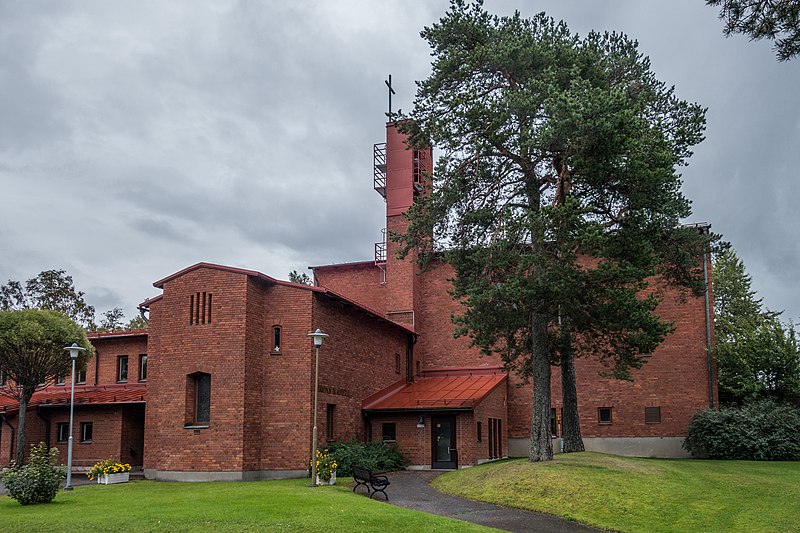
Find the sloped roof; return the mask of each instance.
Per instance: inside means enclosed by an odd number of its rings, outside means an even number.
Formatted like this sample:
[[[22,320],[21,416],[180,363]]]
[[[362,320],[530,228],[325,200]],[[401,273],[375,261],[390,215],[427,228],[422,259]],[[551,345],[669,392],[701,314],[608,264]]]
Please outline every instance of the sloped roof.
[[[90,405],[104,405],[138,403],[145,403],[146,383],[97,386],[75,386],[75,406]],[[68,406],[70,401],[70,388],[65,386],[58,386],[52,385],[42,390],[35,392],[28,407],[45,407]],[[18,409],[18,401],[0,394],[0,413],[16,413]]]
[[[143,336],[148,336],[148,329],[141,329],[139,330],[135,330],[111,332],[103,332],[105,333],[93,332],[87,333],[87,338],[90,340],[97,340],[108,339],[125,338]]]
[[[362,403],[362,409],[366,411],[451,410],[471,410],[499,385],[507,379],[507,373],[500,367],[474,367],[462,368],[442,369],[427,371],[412,384],[407,384],[402,380],[366,398]]]

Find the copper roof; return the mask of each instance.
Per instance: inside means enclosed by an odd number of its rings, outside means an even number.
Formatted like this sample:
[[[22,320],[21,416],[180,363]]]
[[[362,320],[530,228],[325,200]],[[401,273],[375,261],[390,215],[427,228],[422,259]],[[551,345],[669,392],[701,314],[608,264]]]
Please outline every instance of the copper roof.
[[[145,403],[146,383],[141,383],[133,384],[94,386],[75,386],[75,405],[101,405],[135,403]],[[28,407],[68,406],[70,401],[70,388],[66,386],[58,386],[52,385],[42,390],[35,392]],[[10,413],[18,411],[18,401],[0,394],[0,413]]]
[[[362,409],[367,410],[394,411],[417,410],[471,410],[508,377],[501,367],[478,367],[476,368],[458,368],[427,371],[410,384],[401,381],[370,396],[362,402]]]

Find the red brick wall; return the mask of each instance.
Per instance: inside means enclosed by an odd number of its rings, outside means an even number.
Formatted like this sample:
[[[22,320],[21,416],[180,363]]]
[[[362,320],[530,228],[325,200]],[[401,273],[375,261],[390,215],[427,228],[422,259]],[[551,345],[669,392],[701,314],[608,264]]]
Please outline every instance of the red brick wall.
[[[95,356],[87,362],[87,374],[86,385],[96,384],[101,385],[117,383],[117,362],[119,356],[128,355],[128,376],[127,383],[137,383],[139,376],[139,355],[147,353],[147,335],[131,337],[103,337],[90,339],[96,351]],[[70,377],[67,375],[66,386],[70,384]]]
[[[508,387],[507,382],[503,382],[476,406],[471,416],[463,419],[469,430],[464,432],[467,439],[458,446],[463,450],[463,464],[475,464],[480,461],[489,459],[489,418],[499,419],[502,425],[501,430],[501,457],[508,456],[508,446],[507,439],[509,419],[508,414]],[[477,442],[477,424],[479,420],[482,426],[481,437],[481,442]]]
[[[145,434],[145,468],[163,471],[197,471],[230,472],[242,471],[244,460],[243,448],[245,401],[244,387],[246,370],[245,360],[246,302],[248,287],[248,275],[202,266],[166,282],[163,288],[163,298],[151,304],[148,352],[150,356]],[[211,402],[209,427],[202,429],[185,429],[186,415],[187,376],[197,371],[211,374]],[[189,325],[190,295],[203,291],[212,294],[212,324]]]
[[[386,286],[383,282],[383,274],[380,268],[371,263],[359,263],[348,265],[334,265],[316,268],[314,272],[318,285],[332,290],[380,313],[386,313]]]
[[[73,467],[90,467],[96,462],[113,456],[118,461],[129,462],[130,457],[127,452],[122,450],[123,419],[126,408],[122,406],[94,406],[88,409],[77,406],[74,413],[73,434]],[[52,413],[51,422],[51,436],[50,445],[59,449],[59,458],[63,463],[67,463],[68,453],[68,442],[59,443],[57,429],[59,423],[69,423],[69,410],[60,408]],[[93,426],[93,432],[92,441],[88,443],[81,442],[81,424],[85,422],[91,422]],[[143,405],[138,409],[143,412]],[[131,464],[141,464],[141,459],[136,463]]]
[[[380,319],[322,295],[317,295],[314,300],[314,311],[313,327],[318,327],[329,334],[320,352],[320,383],[318,436],[322,447],[326,441],[326,404],[335,404],[334,440],[366,439],[365,426],[361,412],[361,403],[364,398],[404,378],[406,374],[406,350],[409,340],[409,334]],[[400,362],[399,372],[396,371],[396,355]]]

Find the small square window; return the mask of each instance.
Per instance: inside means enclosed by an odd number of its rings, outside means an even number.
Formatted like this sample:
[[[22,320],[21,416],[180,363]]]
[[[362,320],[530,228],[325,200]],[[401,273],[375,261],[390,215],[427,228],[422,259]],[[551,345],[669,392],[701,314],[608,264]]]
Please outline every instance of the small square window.
[[[81,422],[81,443],[91,443],[93,436],[93,422]]]
[[[612,424],[612,407],[602,407],[598,409],[598,422],[601,424]]]
[[[65,374],[58,374],[56,377],[55,384],[58,385],[65,385]]]
[[[661,423],[661,416],[660,407],[656,406],[652,407],[645,407],[645,422],[648,424],[654,424]]]
[[[123,356],[119,356],[118,359],[117,378],[117,382],[127,382],[128,376],[128,356],[127,355]]]
[[[148,358],[147,354],[139,354],[139,381],[147,381],[147,364]]]
[[[385,442],[392,442],[396,441],[396,423],[382,423],[382,440]]]
[[[68,423],[58,423],[57,428],[57,443],[64,443],[68,442],[69,432],[69,427]]]

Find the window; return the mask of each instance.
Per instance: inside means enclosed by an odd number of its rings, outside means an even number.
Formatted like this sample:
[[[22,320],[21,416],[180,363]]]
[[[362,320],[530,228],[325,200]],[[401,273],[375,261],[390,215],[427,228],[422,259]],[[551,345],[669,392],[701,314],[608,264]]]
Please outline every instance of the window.
[[[82,368],[77,371],[76,382],[78,384],[86,384],[87,374],[86,368]]]
[[[273,352],[278,353],[281,351],[281,326],[273,326]]]
[[[58,423],[57,428],[57,443],[63,443],[68,442],[69,432],[69,427],[68,423]]]
[[[148,358],[147,354],[139,354],[139,381],[147,381],[147,362]]]
[[[335,412],[336,404],[327,404],[326,429],[326,436],[327,440],[332,441],[334,440],[334,426]]]
[[[8,381],[8,377],[7,372],[5,369],[0,369],[0,388],[4,388],[7,381]]]
[[[93,422],[81,422],[81,438],[80,443],[91,443],[93,435]]]
[[[417,361],[416,364],[416,375],[419,376],[421,375],[421,365],[420,361]]]
[[[212,293],[202,292],[198,292],[190,296],[189,317],[189,325],[211,324],[212,320]]]
[[[649,424],[654,424],[661,423],[661,416],[660,407],[657,406],[653,407],[645,407],[645,422]]]
[[[598,410],[598,422],[601,424],[612,424],[612,407],[599,407]]]
[[[187,376],[186,418],[185,425],[189,427],[197,426],[208,427],[210,420],[211,375],[206,373],[198,372]]]
[[[128,355],[118,356],[117,377],[117,382],[127,382],[128,376]]]
[[[382,440],[385,442],[392,442],[396,441],[396,423],[382,423]]]
[[[501,419],[493,418],[488,418],[488,458],[493,459],[500,458],[502,455],[502,423]]]
[[[482,442],[482,425],[480,421],[478,421],[477,424],[477,442]]]
[[[65,374],[57,374],[56,377],[55,384],[58,385],[65,385]]]
[[[399,374],[401,370],[401,359],[399,354],[395,354],[395,373]]]

